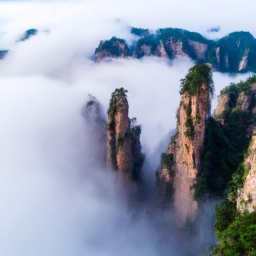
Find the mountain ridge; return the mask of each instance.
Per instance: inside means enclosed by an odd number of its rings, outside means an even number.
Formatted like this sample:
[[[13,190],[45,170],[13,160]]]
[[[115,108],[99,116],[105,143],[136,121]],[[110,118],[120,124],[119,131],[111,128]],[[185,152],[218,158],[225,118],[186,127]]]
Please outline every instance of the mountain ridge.
[[[164,57],[165,58],[171,60],[178,56],[191,59],[199,64],[207,63],[212,65],[213,69],[222,72],[229,72],[233,73],[250,71],[255,72],[256,70],[256,39],[248,32],[243,31],[233,32],[217,40],[207,39],[199,33],[177,28],[161,28],[153,32],[147,29],[137,28],[131,27],[130,33],[139,37],[130,46],[124,39],[113,37],[109,40],[102,40],[95,51],[95,60],[98,62],[106,58],[117,58],[119,57],[126,58],[130,57],[139,59],[148,56]]]

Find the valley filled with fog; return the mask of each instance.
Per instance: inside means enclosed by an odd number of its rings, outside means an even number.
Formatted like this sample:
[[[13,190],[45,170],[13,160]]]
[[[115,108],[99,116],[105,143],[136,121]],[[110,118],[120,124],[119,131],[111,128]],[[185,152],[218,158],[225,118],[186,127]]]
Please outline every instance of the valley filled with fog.
[[[146,57],[140,60],[130,58],[126,59],[114,59],[109,62],[94,63],[94,52],[100,41],[119,35],[130,43],[136,38],[129,31],[129,26],[148,28],[153,30],[162,27],[177,27],[199,32],[210,38],[217,38],[233,31],[246,30],[256,36],[256,31],[250,18],[253,10],[249,8],[241,15],[239,5],[229,1],[225,3],[232,11],[224,17],[217,18],[222,1],[209,1],[203,4],[199,0],[191,1],[188,5],[183,1],[163,1],[153,4],[137,1],[122,2],[97,0],[95,1],[44,1],[0,1],[0,49],[11,50],[6,57],[0,61],[0,190],[0,255],[6,256],[107,255],[205,255],[205,250],[216,243],[213,229],[215,200],[203,205],[200,218],[193,230],[188,227],[184,231],[175,225],[172,210],[158,207],[155,190],[155,172],[159,167],[161,153],[165,151],[170,137],[176,126],[176,113],[180,100],[180,79],[184,78],[193,62],[187,59],[179,58],[169,61],[154,57]],[[105,166],[105,146],[100,139],[102,131],[97,129],[90,129],[90,123],[80,114],[88,99],[88,94],[95,96],[101,105],[103,118],[107,121],[107,112],[111,93],[120,86],[128,90],[129,116],[137,118],[138,123],[142,125],[142,150],[146,157],[142,170],[142,183],[125,185],[118,173],[108,170]],[[250,73],[235,75],[213,72],[215,95],[212,101],[212,111],[216,107],[219,91],[230,83],[246,79]],[[17,39],[26,29],[37,28],[40,33],[26,41],[17,43]],[[210,28],[220,26],[220,31],[214,34],[206,31]]]

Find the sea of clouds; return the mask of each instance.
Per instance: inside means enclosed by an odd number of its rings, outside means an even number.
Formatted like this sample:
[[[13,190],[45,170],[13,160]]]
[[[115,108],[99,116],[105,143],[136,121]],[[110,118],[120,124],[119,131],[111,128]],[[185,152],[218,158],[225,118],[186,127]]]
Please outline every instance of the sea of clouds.
[[[193,65],[191,61],[179,58],[170,63],[158,58],[145,58],[141,60],[121,59],[96,64],[92,59],[95,49],[101,40],[109,39],[113,36],[124,38],[130,43],[136,38],[129,33],[129,26],[148,28],[154,30],[160,27],[178,27],[201,33],[210,38],[217,38],[233,31],[244,30],[256,35],[253,1],[198,1],[170,1],[162,0],[151,3],[147,1],[87,0],[89,1],[0,1],[0,49],[10,49],[6,58],[0,62],[0,206],[0,256],[23,256],[124,255],[204,255],[204,250],[215,242],[213,231],[213,202],[205,206],[202,211],[202,221],[192,233],[180,231],[176,228],[172,220],[171,210],[159,210],[154,204],[154,174],[159,164],[161,153],[166,146],[169,137],[176,125],[176,112],[180,99],[179,91],[180,81]],[[97,98],[101,104],[105,119],[111,92],[120,87],[127,89],[130,108],[129,117],[137,117],[138,123],[142,125],[142,134],[141,138],[143,150],[147,157],[143,169],[145,184],[140,187],[132,184],[126,188],[118,175],[105,169],[102,159],[104,144],[95,138],[100,134],[89,132],[88,124],[81,114],[81,110],[87,100],[87,95],[91,94]],[[223,87],[246,78],[251,74],[233,76],[214,72],[215,93],[216,97]],[[38,35],[24,42],[16,43],[17,38],[28,28],[35,28],[39,30]],[[216,33],[207,33],[208,28],[220,26],[220,31]],[[217,105],[217,97],[214,98],[212,109]],[[219,15],[220,10],[228,10],[225,15]]]

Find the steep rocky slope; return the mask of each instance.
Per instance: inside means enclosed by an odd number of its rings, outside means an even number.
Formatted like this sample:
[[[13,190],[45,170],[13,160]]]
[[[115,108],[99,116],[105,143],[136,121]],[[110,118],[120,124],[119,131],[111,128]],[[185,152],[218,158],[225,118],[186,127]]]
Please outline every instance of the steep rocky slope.
[[[95,61],[98,62],[105,58],[118,58],[116,57],[127,58],[129,55],[130,57],[130,50],[125,40],[114,37],[113,36],[110,40],[102,41],[100,43],[98,47],[95,51]]]
[[[107,142],[106,124],[107,124],[105,116],[104,116],[102,108],[98,100],[93,96],[89,94],[85,104],[82,109],[81,114],[84,118],[86,123],[86,128],[85,132],[87,133],[88,142],[90,145],[90,150],[88,150],[89,159],[93,162],[92,164],[95,166],[104,167],[106,162]]]
[[[255,153],[256,147],[255,125],[256,123],[256,103],[255,99],[256,93],[256,77],[252,76],[247,81],[236,84],[230,84],[227,88],[223,89],[219,98],[219,105],[215,113],[216,118],[220,125],[226,140],[228,141],[229,147],[224,148],[225,152],[225,157],[219,157],[219,162],[229,161],[232,162],[231,168],[220,168],[223,173],[228,169],[229,176],[226,182],[227,186],[226,190],[228,193],[227,198],[220,203],[216,208],[216,218],[215,229],[217,237],[219,241],[218,245],[213,250],[213,255],[223,256],[228,255],[256,255],[256,246],[255,242],[256,236],[256,231],[255,227],[256,219],[256,157]]]
[[[175,136],[172,140],[166,152],[162,157],[161,169],[158,174],[157,180],[157,184],[160,195],[164,200],[172,199],[176,213],[179,217],[179,224],[184,225],[187,220],[193,221],[196,216],[198,205],[194,198],[194,191],[193,187],[196,182],[201,163],[201,157],[205,134],[205,122],[210,109],[210,95],[212,91],[212,81],[210,68],[206,65],[197,65],[190,69],[188,75],[182,80],[181,99],[180,106],[177,112],[177,131]]]
[[[222,90],[219,99],[219,104],[214,112],[215,114],[207,119],[206,126],[204,148],[202,155],[202,163],[198,180],[196,187],[196,199],[206,194],[217,196],[224,196],[225,192],[228,187],[233,175],[236,171],[240,164],[244,159],[244,155],[248,148],[255,120],[255,95],[256,97],[255,84],[256,80],[255,77],[251,77],[246,81],[235,84],[231,84]]]
[[[244,165],[244,169],[245,171],[243,176],[244,182],[243,187],[239,189],[238,188],[237,209],[241,212],[247,211],[252,212],[256,210],[256,134],[256,130],[253,134],[248,151],[248,155],[245,161]]]
[[[125,175],[131,178],[138,179],[139,177],[139,173],[144,157],[141,151],[140,137],[141,131],[141,127],[136,124],[136,118],[130,119],[128,116],[129,111],[129,107],[126,95],[127,91],[122,88],[115,90],[112,95],[108,112],[108,125],[107,132],[108,142],[107,163],[110,168],[115,169],[121,171]]]
[[[256,71],[256,39],[248,32],[234,32],[216,41],[206,39],[198,33],[176,28],[171,28],[159,29],[155,32],[151,32],[147,29],[135,28],[131,28],[131,33],[137,36],[138,38],[134,45],[129,47],[124,40],[115,38],[101,42],[95,53],[95,58],[97,62],[104,58],[133,56],[135,58],[141,58],[145,56],[154,56],[172,59],[178,56],[186,58],[190,58],[200,63],[210,63],[213,67],[213,68],[222,72],[235,72]]]

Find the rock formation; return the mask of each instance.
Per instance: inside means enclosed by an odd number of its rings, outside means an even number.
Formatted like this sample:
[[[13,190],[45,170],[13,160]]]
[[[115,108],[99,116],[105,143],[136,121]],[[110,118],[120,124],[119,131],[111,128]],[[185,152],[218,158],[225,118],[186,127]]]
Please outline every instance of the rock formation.
[[[135,179],[139,179],[139,172],[143,162],[143,156],[141,152],[140,136],[141,132],[141,127],[135,124],[136,120],[135,118],[131,119],[128,118],[129,107],[126,94],[128,92],[122,88],[115,90],[112,95],[108,112],[108,122],[107,135],[108,141],[107,162],[108,166],[112,169],[118,170],[126,176]]]
[[[88,159],[93,162],[93,166],[99,166],[101,167],[105,165],[106,159],[106,150],[107,146],[106,141],[106,118],[105,118],[100,104],[96,98],[89,94],[86,102],[82,109],[81,114],[84,117],[86,125],[86,130],[85,131],[87,135],[88,145],[89,143],[90,147],[87,154],[90,156]]]
[[[127,58],[129,55],[130,57],[130,51],[125,41],[125,40],[114,37],[113,36],[110,40],[102,41],[100,43],[98,47],[95,51],[95,61],[98,62],[106,58],[118,58],[116,57]]]
[[[131,28],[131,33],[137,36],[137,38],[129,48],[128,44],[123,39],[119,39],[114,37],[106,41],[101,41],[95,53],[95,60],[100,61],[105,58],[114,58],[119,57],[126,58],[131,55],[135,58],[141,58],[145,56],[154,56],[172,59],[178,56],[186,58],[190,58],[200,63],[210,63],[214,69],[224,72],[235,72],[256,71],[256,62],[254,61],[256,58],[256,39],[248,32],[234,32],[216,41],[206,39],[198,33],[176,28],[169,28],[159,29],[155,32],[151,32],[147,29],[135,28]]]
[[[256,131],[254,131],[250,144],[248,151],[248,155],[245,161],[244,166],[245,170],[244,177],[244,184],[242,188],[238,189],[237,208],[240,212],[242,212],[247,211],[252,212],[256,210]]]
[[[210,95],[212,88],[211,69],[206,65],[197,65],[190,69],[189,73],[182,82],[181,97],[180,107],[177,112],[177,131],[170,144],[165,154],[163,154],[162,159],[161,168],[158,174],[157,185],[160,195],[164,199],[172,199],[176,213],[179,218],[179,225],[184,225],[187,220],[192,221],[195,219],[197,211],[198,205],[194,198],[194,191],[193,187],[196,182],[200,166],[200,161],[203,147],[205,132],[205,122],[210,110]]]
[[[225,114],[228,110],[231,113],[239,113],[242,119],[237,121],[244,123],[239,126],[244,125],[243,134],[243,140],[247,140],[249,145],[247,151],[246,158],[236,171],[235,175],[240,178],[236,178],[235,183],[242,183],[242,186],[235,184],[240,188],[234,192],[238,194],[236,200],[237,208],[240,212],[244,212],[246,210],[250,212],[256,210],[256,147],[256,136],[254,125],[255,121],[256,109],[256,79],[255,76],[248,79],[247,81],[236,84],[231,84],[227,87],[223,89],[219,98],[219,103],[217,108],[215,111],[215,117],[222,122],[223,126],[228,128],[231,125],[230,120],[225,120]],[[237,141],[240,139],[241,135],[233,134]],[[250,118],[244,119],[243,115]],[[241,147],[239,150],[243,150]]]
[[[232,83],[227,87],[222,90],[220,95],[218,98],[218,105],[215,111],[214,110],[214,114],[217,119],[221,119],[224,111],[228,110],[229,109],[233,111],[237,110],[244,111],[248,111],[252,113],[256,113],[256,101],[255,103],[256,95],[256,81],[255,77],[251,77],[245,82],[241,82],[237,84]]]

